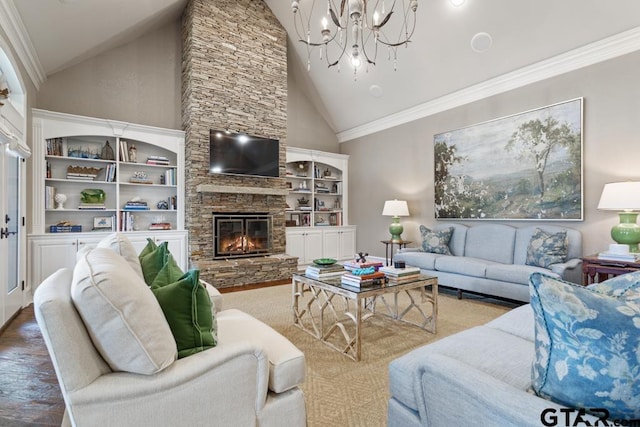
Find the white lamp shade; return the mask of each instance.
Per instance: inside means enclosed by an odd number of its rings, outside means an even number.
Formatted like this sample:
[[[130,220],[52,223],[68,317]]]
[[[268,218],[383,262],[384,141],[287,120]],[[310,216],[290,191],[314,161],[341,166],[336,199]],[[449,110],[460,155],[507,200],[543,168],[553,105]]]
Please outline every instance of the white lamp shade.
[[[604,186],[600,200],[598,205],[598,209],[605,210],[625,211],[640,210],[640,182],[619,182],[615,183],[609,183]]]
[[[384,216],[409,216],[409,212],[407,202],[398,200],[385,201],[385,202],[382,214]]]

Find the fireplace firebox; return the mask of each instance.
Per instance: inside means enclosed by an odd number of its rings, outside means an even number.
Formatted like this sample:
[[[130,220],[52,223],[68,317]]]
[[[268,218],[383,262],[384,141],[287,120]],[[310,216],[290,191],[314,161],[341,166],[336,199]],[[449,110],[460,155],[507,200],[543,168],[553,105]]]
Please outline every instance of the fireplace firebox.
[[[213,213],[214,259],[259,256],[271,254],[272,248],[272,216],[267,214],[261,213],[250,214],[242,213]]]

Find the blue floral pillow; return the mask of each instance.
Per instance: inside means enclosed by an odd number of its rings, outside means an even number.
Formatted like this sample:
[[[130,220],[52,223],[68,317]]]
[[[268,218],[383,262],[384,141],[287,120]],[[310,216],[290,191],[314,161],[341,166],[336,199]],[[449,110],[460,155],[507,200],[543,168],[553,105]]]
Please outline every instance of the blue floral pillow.
[[[640,271],[634,271],[636,272],[627,273],[616,276],[603,282],[593,284],[589,286],[590,290],[597,292],[617,297],[626,297],[636,293],[640,293]]]
[[[449,255],[452,255],[448,245],[453,232],[453,227],[448,227],[444,229],[436,231],[433,231],[423,225],[421,225],[419,229],[422,237],[422,249],[426,252]]]
[[[538,228],[536,228],[530,240],[527,250],[526,265],[537,266],[547,268],[553,264],[565,262],[568,252],[568,241],[566,231],[550,234]]]
[[[640,419],[640,294],[637,283],[635,289],[629,288],[623,296],[616,297],[588,288],[555,279],[535,272],[530,278],[531,304],[535,317],[535,358],[532,368],[532,385],[535,393],[542,397],[573,408],[605,408],[610,412],[610,419]]]

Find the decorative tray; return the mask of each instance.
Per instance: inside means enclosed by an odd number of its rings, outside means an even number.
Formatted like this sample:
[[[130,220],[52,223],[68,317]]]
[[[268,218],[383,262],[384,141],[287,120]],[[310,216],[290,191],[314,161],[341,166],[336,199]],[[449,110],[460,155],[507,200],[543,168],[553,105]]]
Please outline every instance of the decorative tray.
[[[338,261],[337,260],[329,258],[319,258],[321,259],[317,259],[313,260],[313,263],[320,266],[326,266],[334,264]]]

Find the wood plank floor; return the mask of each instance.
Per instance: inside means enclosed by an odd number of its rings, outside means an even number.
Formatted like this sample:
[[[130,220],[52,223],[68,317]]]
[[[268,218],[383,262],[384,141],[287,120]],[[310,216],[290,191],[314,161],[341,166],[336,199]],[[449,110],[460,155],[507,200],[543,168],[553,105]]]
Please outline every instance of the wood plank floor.
[[[64,404],[62,396],[52,364],[39,328],[35,319],[33,306],[28,306],[0,333],[0,426],[14,427],[31,426],[60,426],[64,412]]]

